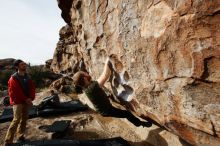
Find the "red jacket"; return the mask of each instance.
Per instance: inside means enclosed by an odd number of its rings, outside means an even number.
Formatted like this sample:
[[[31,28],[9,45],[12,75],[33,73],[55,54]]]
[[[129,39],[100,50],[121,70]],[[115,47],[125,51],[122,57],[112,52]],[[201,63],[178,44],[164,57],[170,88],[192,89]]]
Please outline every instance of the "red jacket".
[[[35,87],[33,82],[30,78],[28,81],[28,89],[29,89],[28,93],[28,97],[24,94],[22,87],[18,80],[13,76],[11,76],[8,82],[8,91],[10,98],[10,104],[13,105],[26,103],[25,101],[27,98],[31,98],[31,100],[34,100],[35,96]]]

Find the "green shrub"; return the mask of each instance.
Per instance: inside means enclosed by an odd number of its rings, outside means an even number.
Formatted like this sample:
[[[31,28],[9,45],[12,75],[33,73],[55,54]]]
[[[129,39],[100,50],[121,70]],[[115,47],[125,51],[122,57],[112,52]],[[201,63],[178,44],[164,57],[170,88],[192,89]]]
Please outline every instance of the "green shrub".
[[[45,84],[45,79],[49,77],[50,76],[50,72],[42,68],[44,67],[41,66],[31,66],[28,68],[28,72],[31,78],[34,82],[37,88],[44,88]]]
[[[4,88],[7,87],[7,83],[10,77],[15,71],[11,70],[2,70],[4,71],[0,71],[0,84],[3,86],[0,88]]]

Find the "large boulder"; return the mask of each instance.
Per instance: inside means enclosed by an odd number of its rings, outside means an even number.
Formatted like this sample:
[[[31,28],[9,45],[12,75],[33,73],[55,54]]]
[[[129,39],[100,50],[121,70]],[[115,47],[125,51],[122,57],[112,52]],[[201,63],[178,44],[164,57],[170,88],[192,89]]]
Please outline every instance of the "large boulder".
[[[75,73],[79,68],[80,61],[83,57],[87,69],[95,79],[101,74],[106,57],[113,54],[115,60],[115,75],[110,82],[112,91],[116,95],[122,91],[126,92],[126,98],[136,100],[136,114],[142,117],[149,117],[157,123],[194,145],[220,145],[220,131],[219,114],[220,110],[219,106],[220,102],[220,17],[220,1],[218,0],[155,0],[95,0],[97,1],[89,0],[59,0],[59,6],[62,11],[62,15],[68,25],[62,28],[60,32],[60,39],[56,49],[51,67],[54,71],[64,73]]]
[[[72,92],[72,80],[71,78],[66,76],[67,77],[62,77],[52,82],[52,84],[50,86],[51,89],[54,89],[63,93],[70,93],[71,90]]]

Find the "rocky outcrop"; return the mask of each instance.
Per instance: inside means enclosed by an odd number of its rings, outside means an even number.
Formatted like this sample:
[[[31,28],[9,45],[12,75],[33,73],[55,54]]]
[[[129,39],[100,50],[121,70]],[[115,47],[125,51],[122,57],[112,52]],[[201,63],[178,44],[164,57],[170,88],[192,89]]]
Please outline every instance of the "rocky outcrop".
[[[10,79],[11,73],[12,75],[15,71],[13,66],[13,62],[16,60],[12,58],[7,58],[5,59],[0,59],[0,92],[3,91],[4,93],[6,89],[7,91],[7,84],[9,77]],[[5,96],[5,95],[3,92],[2,94],[0,93],[0,97]]]
[[[220,145],[220,118],[219,114],[220,110],[220,27],[220,0],[181,0],[151,0],[147,1],[141,0],[73,0],[57,0],[62,11],[62,15],[64,19],[68,24],[60,30],[60,39],[57,45],[51,67],[55,72],[68,73],[73,73],[77,71],[82,61],[82,57],[87,70],[95,79],[99,76],[106,58],[111,53],[116,61],[114,75],[108,85],[116,96],[129,100],[136,100],[136,113],[141,117],[149,117],[167,129],[194,145]]]
[[[73,90],[71,90],[72,79],[68,77],[61,77],[61,78],[54,81],[53,82],[50,86],[51,89],[55,89],[63,93],[68,93]]]
[[[15,59],[11,58],[7,58],[5,59],[0,59],[0,70],[6,70],[14,68],[13,67],[13,63]]]
[[[53,60],[54,59],[48,59],[50,60],[46,60],[45,63],[45,68],[50,69],[51,64]]]

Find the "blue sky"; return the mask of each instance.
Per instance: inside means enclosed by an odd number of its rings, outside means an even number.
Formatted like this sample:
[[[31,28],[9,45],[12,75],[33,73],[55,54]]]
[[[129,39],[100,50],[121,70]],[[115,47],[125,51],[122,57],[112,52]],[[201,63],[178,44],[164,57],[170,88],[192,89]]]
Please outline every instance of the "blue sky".
[[[0,59],[9,58],[15,58],[15,59],[19,58],[23,60],[32,64],[43,64],[48,59],[52,58],[57,43],[59,39],[59,31],[61,27],[65,25],[65,23],[61,17],[61,12],[57,4],[57,0],[0,0]]]

